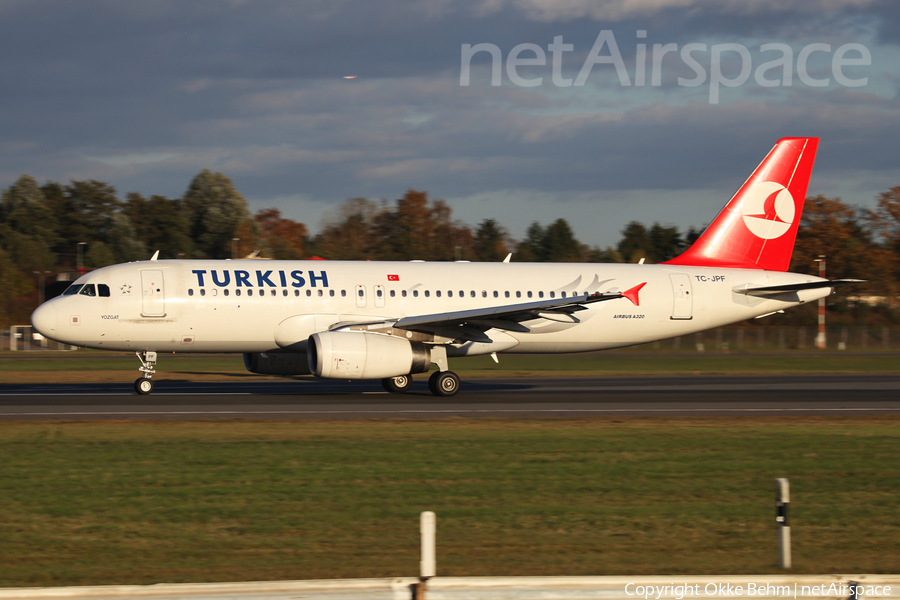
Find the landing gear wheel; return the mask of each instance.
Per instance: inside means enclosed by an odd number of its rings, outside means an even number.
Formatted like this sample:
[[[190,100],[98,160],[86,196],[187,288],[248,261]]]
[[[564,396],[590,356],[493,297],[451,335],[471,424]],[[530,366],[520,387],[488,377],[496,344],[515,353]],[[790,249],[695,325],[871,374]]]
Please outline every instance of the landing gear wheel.
[[[438,371],[431,375],[428,383],[430,391],[436,396],[447,397],[455,395],[459,391],[460,383],[460,379],[453,371]]]
[[[390,378],[385,378],[381,380],[382,385],[385,390],[390,393],[404,393],[410,389],[413,381],[411,375],[403,375]]]
[[[153,391],[154,385],[152,380],[148,378],[143,377],[136,380],[134,384],[134,388],[137,393],[141,395],[148,395]]]

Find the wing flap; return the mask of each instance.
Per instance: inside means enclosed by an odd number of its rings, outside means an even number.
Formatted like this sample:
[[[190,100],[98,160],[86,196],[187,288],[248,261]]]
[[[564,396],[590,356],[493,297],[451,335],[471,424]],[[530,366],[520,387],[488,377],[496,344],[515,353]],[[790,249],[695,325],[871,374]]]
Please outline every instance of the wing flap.
[[[608,292],[568,298],[550,299],[518,304],[489,307],[459,311],[404,317],[396,321],[393,326],[397,328],[418,330],[423,326],[430,326],[466,323],[476,321],[491,321],[495,323],[505,321],[519,322],[539,318],[540,313],[544,312],[569,314],[585,309],[585,305],[625,297],[619,292]]]

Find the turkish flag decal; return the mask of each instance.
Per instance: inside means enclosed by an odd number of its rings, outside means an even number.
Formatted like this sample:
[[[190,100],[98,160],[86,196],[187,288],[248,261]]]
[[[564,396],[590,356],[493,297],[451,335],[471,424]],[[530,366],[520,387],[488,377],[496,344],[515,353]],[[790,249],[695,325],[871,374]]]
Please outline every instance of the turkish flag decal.
[[[387,280],[390,281],[398,281],[399,283],[399,275],[396,275],[391,274],[387,275]]]

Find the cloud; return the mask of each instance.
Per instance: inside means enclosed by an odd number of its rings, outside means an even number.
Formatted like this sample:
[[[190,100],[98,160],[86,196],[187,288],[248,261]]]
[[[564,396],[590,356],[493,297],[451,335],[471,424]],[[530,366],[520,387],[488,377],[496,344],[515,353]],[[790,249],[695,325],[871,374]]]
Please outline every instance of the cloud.
[[[125,191],[178,196],[202,167],[225,172],[257,209],[269,202],[313,226],[312,217],[348,197],[397,198],[411,187],[460,202],[459,212],[473,224],[491,215],[549,222],[555,214],[578,221],[583,241],[602,243],[595,232],[614,225],[583,226],[600,215],[605,223],[679,215],[681,226],[706,222],[708,209],[691,198],[718,198],[737,187],[779,137],[817,134],[823,138],[813,184],[866,203],[891,180],[899,184],[893,132],[900,126],[898,49],[892,44],[900,28],[900,5],[884,0],[762,0],[758,2],[697,0],[531,1],[384,0],[378,3],[275,0],[266,3],[211,0],[126,3],[109,0],[28,0],[0,4],[0,75],[7,84],[0,93],[5,122],[0,137],[0,185],[10,185],[22,172],[57,181],[97,178]],[[692,75],[673,53],[663,65],[663,86],[622,86],[610,65],[596,65],[584,87],[559,88],[551,84],[551,64],[520,69],[524,77],[544,77],[544,85],[529,89],[513,86],[504,71],[502,86],[490,86],[490,56],[484,52],[472,64],[472,86],[459,86],[461,45],[485,42],[498,45],[505,58],[515,45],[530,42],[545,48],[559,35],[575,47],[562,61],[566,78],[577,74],[601,29],[614,29],[630,75],[635,73],[636,29],[647,30],[646,44],[740,42],[757,49],[762,43],[861,42],[872,48],[873,67],[860,71],[872,80],[864,89],[764,88],[752,84],[722,90],[720,105],[709,105],[707,87],[679,88],[677,78]],[[814,67],[828,69],[830,59],[822,55]]]
[[[506,4],[520,10],[530,19],[543,22],[564,21],[587,18],[597,21],[616,21],[651,16],[664,12],[678,11],[693,16],[700,14],[713,14],[739,16],[763,14],[792,13],[817,15],[824,12],[863,8],[875,4],[878,0],[758,0],[751,2],[744,0],[610,0],[603,2],[592,0],[559,0],[555,2],[547,2],[543,0],[507,0]],[[489,0],[475,10],[482,15],[498,11],[504,3],[497,0]]]

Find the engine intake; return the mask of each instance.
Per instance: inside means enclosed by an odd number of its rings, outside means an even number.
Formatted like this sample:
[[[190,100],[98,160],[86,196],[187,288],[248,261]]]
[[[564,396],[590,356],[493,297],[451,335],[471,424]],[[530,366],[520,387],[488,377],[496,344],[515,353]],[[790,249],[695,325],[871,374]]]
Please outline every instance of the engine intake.
[[[377,333],[354,331],[344,332],[322,332],[311,335],[307,341],[309,369],[316,377],[348,379],[378,379],[427,372],[431,364],[431,349],[424,344],[397,337]]]

